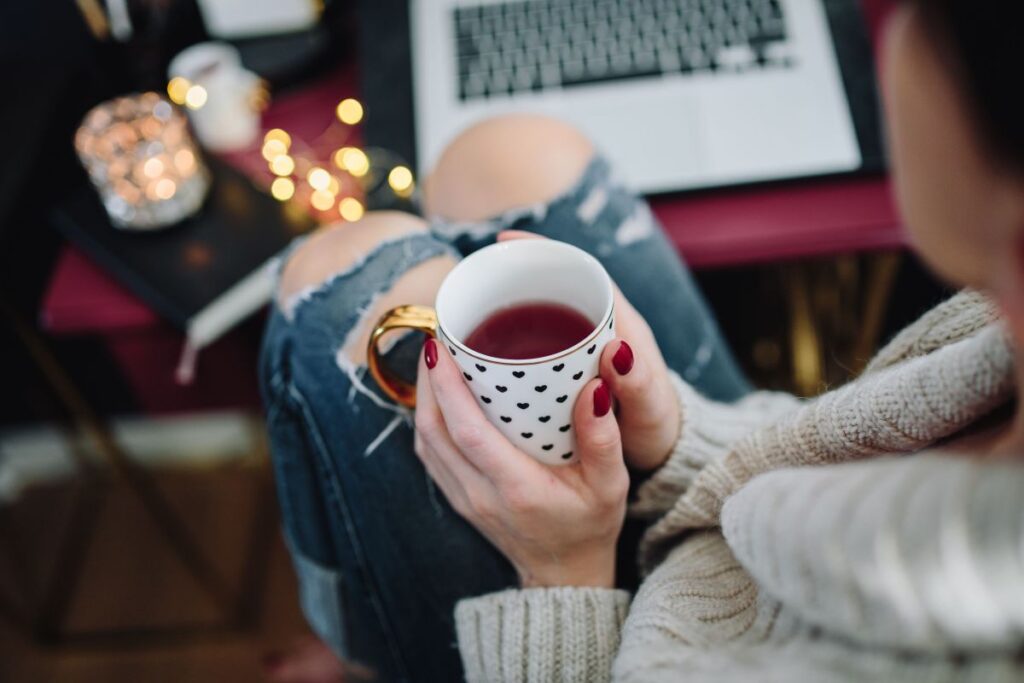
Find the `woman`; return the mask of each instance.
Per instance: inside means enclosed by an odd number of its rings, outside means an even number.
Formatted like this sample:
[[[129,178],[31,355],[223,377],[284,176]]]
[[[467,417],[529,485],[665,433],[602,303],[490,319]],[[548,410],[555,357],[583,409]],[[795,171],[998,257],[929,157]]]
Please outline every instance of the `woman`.
[[[748,390],[702,301],[642,202],[617,185],[584,137],[552,121],[519,117],[485,122],[453,141],[424,187],[429,226],[409,216],[383,213],[314,237],[298,247],[283,269],[277,308],[268,327],[262,371],[284,520],[311,624],[339,655],[368,663],[384,680],[651,680],[1016,679],[1024,676],[1019,654],[1024,641],[1024,411],[1011,403],[1024,363],[1017,363],[1024,340],[1024,125],[1012,84],[1020,59],[1010,48],[1021,10],[1015,4],[920,1],[902,5],[888,26],[883,70],[896,185],[908,227],[925,259],[950,282],[971,288],[925,315],[883,348],[860,379],[812,401]],[[577,244],[599,256],[621,289],[618,338],[603,350],[600,373],[574,407],[581,463],[549,470],[515,449],[482,418],[443,347],[403,338],[390,350],[392,364],[419,364],[416,418],[383,400],[366,375],[363,347],[375,316],[397,303],[431,303],[437,285],[457,259],[510,227]],[[636,588],[616,561],[633,554],[622,528],[631,472],[636,488],[630,517],[646,520],[638,555],[645,578]]]

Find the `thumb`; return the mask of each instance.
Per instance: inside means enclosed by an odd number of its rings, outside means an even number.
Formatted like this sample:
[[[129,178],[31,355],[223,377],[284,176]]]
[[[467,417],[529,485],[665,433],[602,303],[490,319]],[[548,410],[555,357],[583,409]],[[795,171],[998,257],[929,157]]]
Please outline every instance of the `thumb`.
[[[577,444],[577,453],[586,478],[594,477],[591,483],[596,488],[605,488],[605,484],[615,484],[613,476],[625,472],[622,451],[621,439],[616,419],[612,411],[612,396],[610,387],[602,378],[596,378],[584,386],[574,407],[574,422]]]
[[[600,373],[602,377],[607,377],[609,386],[619,403],[619,416],[627,426],[651,429],[663,422],[667,417],[670,403],[665,401],[665,397],[655,390],[658,386],[647,358],[640,354],[635,354],[632,346],[624,339],[620,337],[607,344],[602,352],[600,362]]]

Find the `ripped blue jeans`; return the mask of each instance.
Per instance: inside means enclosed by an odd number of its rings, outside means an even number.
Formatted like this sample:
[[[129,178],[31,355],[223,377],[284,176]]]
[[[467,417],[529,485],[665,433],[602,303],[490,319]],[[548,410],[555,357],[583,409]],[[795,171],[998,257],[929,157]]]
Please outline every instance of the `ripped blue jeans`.
[[[458,257],[490,243],[499,229],[525,229],[574,244],[598,257],[624,293],[652,327],[669,366],[710,398],[733,401],[749,390],[703,298],[644,201],[615,181],[605,160],[596,156],[572,188],[549,203],[511,211],[488,221],[468,223],[432,221],[431,230],[384,243],[357,264],[302,295],[286,310],[274,306],[267,327],[259,366],[283,526],[299,579],[302,608],[313,630],[341,657],[370,665],[383,681],[455,681],[464,679],[454,634],[453,609],[457,600],[515,586],[516,574],[502,555],[451,509],[414,454],[411,414],[387,400],[361,365],[356,367],[339,352],[377,294],[388,290],[404,272],[427,259],[446,254]],[[422,339],[410,334],[388,350],[388,364],[410,378],[414,373]],[[625,565],[631,564],[636,531],[627,527],[620,545]]]

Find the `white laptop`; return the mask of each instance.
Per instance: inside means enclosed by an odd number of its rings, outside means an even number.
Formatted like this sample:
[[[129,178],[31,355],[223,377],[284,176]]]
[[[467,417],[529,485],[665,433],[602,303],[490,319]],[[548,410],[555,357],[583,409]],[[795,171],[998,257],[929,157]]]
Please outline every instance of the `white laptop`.
[[[862,166],[861,154],[822,0],[412,0],[410,10],[417,154],[421,172],[431,168],[448,142],[472,122],[500,113],[515,111],[546,113],[573,123],[589,135],[614,164],[623,180],[641,192],[651,193],[852,171]]]

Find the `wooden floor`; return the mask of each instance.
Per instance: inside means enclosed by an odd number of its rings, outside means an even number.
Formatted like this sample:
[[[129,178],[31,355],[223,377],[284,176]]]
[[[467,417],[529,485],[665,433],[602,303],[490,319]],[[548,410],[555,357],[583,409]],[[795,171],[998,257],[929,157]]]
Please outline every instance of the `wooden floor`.
[[[262,681],[261,659],[309,633],[297,607],[295,580],[282,540],[266,462],[234,463],[207,468],[164,470],[151,473],[155,489],[234,595],[236,622],[224,621],[225,613],[179,558],[133,488],[115,477],[88,484],[73,480],[35,487],[14,505],[0,508],[0,681],[81,683],[96,681],[223,681]],[[40,614],[60,615],[59,635],[40,627]],[[75,554],[76,540],[84,551]]]

